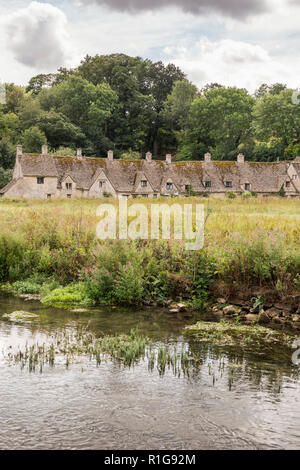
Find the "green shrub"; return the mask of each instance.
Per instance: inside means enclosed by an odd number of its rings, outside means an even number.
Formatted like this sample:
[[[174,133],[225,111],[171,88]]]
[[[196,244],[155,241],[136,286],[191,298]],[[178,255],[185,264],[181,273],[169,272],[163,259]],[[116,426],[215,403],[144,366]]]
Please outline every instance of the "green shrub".
[[[49,294],[42,298],[42,302],[47,305],[72,304],[91,304],[92,302],[88,295],[86,287],[84,283],[75,283],[69,285],[65,287],[59,287],[50,292]]]
[[[12,286],[13,290],[21,294],[39,294],[41,290],[41,285],[29,279],[28,280],[22,281],[17,281],[12,284]]]

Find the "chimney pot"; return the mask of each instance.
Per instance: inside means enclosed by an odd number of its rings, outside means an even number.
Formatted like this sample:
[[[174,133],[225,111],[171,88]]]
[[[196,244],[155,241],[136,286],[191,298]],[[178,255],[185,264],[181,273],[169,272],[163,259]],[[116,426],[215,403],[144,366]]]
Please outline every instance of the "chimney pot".
[[[211,160],[211,154],[210,153],[206,153],[204,156],[204,161],[206,162],[210,162]]]
[[[108,160],[112,161],[114,157],[114,154],[112,150],[110,150],[107,152],[107,156]]]
[[[17,145],[17,156],[22,156],[23,152],[22,145]]]
[[[146,155],[146,161],[152,161],[152,153],[151,152],[147,152]]]
[[[42,145],[42,153],[43,155],[47,155],[48,153],[48,146],[46,145]]]
[[[237,155],[237,162],[239,163],[243,163],[245,162],[245,158],[244,154],[241,153]]]
[[[167,154],[166,157],[166,163],[168,163],[168,164],[172,162],[172,155],[171,154]]]

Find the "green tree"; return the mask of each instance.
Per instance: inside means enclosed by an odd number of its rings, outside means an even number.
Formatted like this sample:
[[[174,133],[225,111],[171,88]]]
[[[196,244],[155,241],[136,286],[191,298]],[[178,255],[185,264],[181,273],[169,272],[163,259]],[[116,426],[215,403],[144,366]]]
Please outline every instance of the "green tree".
[[[276,95],[281,93],[281,91],[283,91],[287,89],[287,87],[285,84],[277,83],[276,83],[272,85],[268,85],[264,83],[256,90],[255,95],[256,98],[260,98],[267,94]]]
[[[167,99],[164,104],[164,109],[162,112],[162,116],[171,129],[184,130],[187,126],[188,122],[188,118],[189,112],[191,105],[197,94],[197,87],[192,84],[187,80],[184,80],[175,82],[172,93],[168,95]]]
[[[52,148],[57,148],[61,146],[68,147],[72,145],[76,146],[84,144],[85,136],[78,125],[72,124],[68,118],[64,114],[55,112],[54,110],[50,110],[52,111],[42,113],[37,122],[38,127],[44,134],[48,142]]]
[[[52,73],[48,73],[50,74],[39,74],[31,78],[27,87],[26,90],[27,93],[31,92],[35,95],[38,95],[40,91],[44,88],[50,88],[53,84],[54,83],[56,78],[56,74]]]
[[[281,139],[280,140],[285,148],[292,144],[300,143],[300,106],[293,104],[292,99],[293,90],[288,89],[282,91],[278,94],[266,94],[256,101],[253,112],[253,124],[255,132],[255,137],[259,140],[267,141],[273,138]]]
[[[36,125],[39,119],[42,112],[40,104],[38,99],[34,99],[31,95],[26,95],[25,99],[21,106],[18,114],[20,119],[20,125],[22,131]]]
[[[24,149],[25,152],[30,153],[40,153],[42,145],[47,143],[47,140],[45,135],[37,126],[33,126],[30,128],[25,130],[22,135],[22,142]]]
[[[4,169],[9,169],[13,168],[15,160],[15,156],[16,150],[15,146],[11,144],[10,140],[6,138],[2,138],[0,141],[0,166]]]
[[[3,169],[5,168],[0,167],[0,189],[2,189],[7,184],[11,181],[12,177],[12,170],[8,169]]]
[[[17,86],[13,84],[7,84],[5,85],[6,91],[6,100],[5,98],[6,103],[2,107],[3,112],[7,113],[9,112],[14,113],[18,113],[18,112],[24,101],[25,97],[25,91],[23,87]]]
[[[10,142],[16,144],[17,142],[20,130],[20,121],[18,115],[12,112],[9,112],[5,114],[0,112],[0,138],[4,138],[9,139]]]
[[[95,85],[78,76],[71,76],[56,87],[57,110],[67,117],[71,123],[80,128],[92,146],[95,152],[101,151],[101,143],[107,132],[108,121],[117,103],[118,98],[116,94],[107,83]]]
[[[195,152],[199,148],[203,148],[210,149],[216,159],[230,159],[234,158],[234,152],[237,152],[239,147],[243,142],[248,140],[251,134],[252,110],[255,99],[248,94],[247,90],[233,87],[226,88],[218,87],[209,88],[199,97],[194,100],[191,106],[189,114],[189,123],[180,150],[188,145]],[[190,153],[190,159],[200,159],[200,154]],[[185,158],[189,158],[186,153]]]
[[[154,63],[149,60],[144,60],[138,57],[130,57],[124,54],[112,54],[104,56],[86,56],[76,71],[84,78],[90,81],[95,85],[104,82],[109,84],[119,97],[118,103],[113,112],[107,128],[107,136],[113,144],[116,149],[123,149],[132,148],[139,151],[152,150],[156,153],[160,152],[160,142],[158,138],[159,129],[164,126],[160,114],[165,100],[172,90],[174,83],[178,80],[182,80],[186,77],[173,63],[166,66],[161,62]]]
[[[75,151],[74,148],[68,147],[70,148],[61,146],[58,149],[53,152],[54,155],[63,157],[64,156],[73,156],[75,155]]]

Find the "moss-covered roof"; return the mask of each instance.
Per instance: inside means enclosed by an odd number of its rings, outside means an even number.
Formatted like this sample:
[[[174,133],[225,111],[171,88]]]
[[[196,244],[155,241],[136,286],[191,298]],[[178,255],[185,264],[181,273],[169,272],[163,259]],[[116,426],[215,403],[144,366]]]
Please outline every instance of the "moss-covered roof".
[[[278,192],[287,176],[287,162],[245,162],[239,163],[235,161],[184,161],[169,163],[159,160],[148,161],[144,160],[110,160],[102,158],[81,157],[29,154],[23,154],[19,159],[24,176],[58,177],[58,187],[64,178],[68,175],[75,181],[78,188],[89,189],[103,170],[113,186],[117,191],[135,192],[143,174],[155,192],[164,192],[167,180],[171,180],[174,184],[172,191],[183,191],[185,185],[191,185],[195,191],[223,192],[228,190],[241,191],[246,183],[250,183],[252,191],[263,192]],[[293,162],[294,166],[300,173],[300,162]],[[205,181],[211,181],[211,188],[205,188]],[[231,183],[230,188],[226,187],[226,181]]]

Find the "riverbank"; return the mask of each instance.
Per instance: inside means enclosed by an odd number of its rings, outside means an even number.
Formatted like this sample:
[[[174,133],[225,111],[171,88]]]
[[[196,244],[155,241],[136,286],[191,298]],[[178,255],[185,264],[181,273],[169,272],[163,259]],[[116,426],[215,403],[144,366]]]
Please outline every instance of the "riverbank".
[[[205,228],[205,248],[196,252],[186,250],[184,244],[174,240],[100,241],[96,239],[96,226],[99,221],[95,213],[100,200],[44,201],[0,201],[0,281],[3,288],[19,295],[40,299],[47,305],[55,305],[76,308],[97,304],[165,306],[175,314],[179,303],[184,305],[178,309],[195,310],[211,309],[216,315],[234,316],[245,322],[274,323],[300,328],[299,298],[300,294],[300,201],[277,198],[239,198],[232,200],[208,200],[204,198],[177,198],[176,203],[203,203],[208,217]],[[175,200],[166,199],[158,201],[170,204]],[[142,199],[143,204],[150,204],[150,200]],[[105,201],[117,204],[114,199]]]

